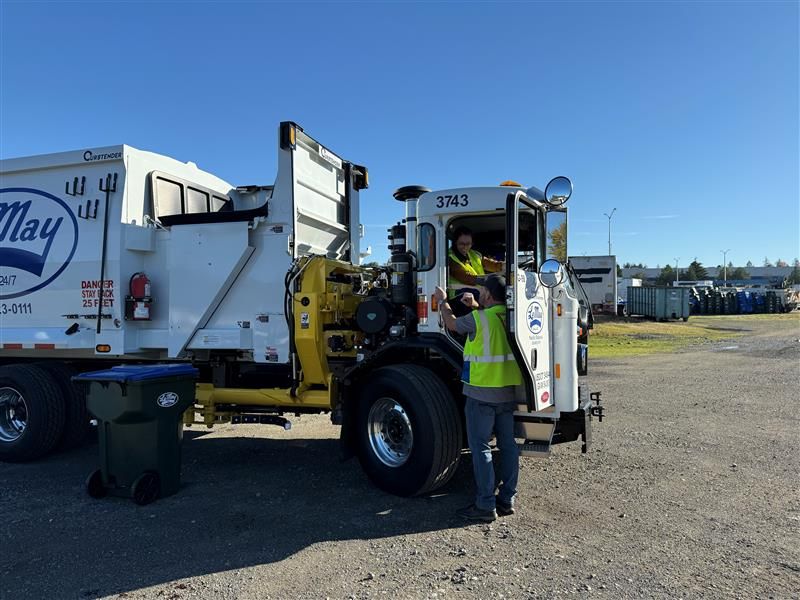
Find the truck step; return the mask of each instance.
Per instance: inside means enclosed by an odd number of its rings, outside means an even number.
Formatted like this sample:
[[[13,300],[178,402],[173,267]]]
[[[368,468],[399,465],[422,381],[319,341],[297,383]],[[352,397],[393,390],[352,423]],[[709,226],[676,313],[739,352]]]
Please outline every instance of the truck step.
[[[518,444],[521,456],[544,458],[549,457],[551,452],[551,445],[550,441],[534,440],[526,440],[523,442]]]

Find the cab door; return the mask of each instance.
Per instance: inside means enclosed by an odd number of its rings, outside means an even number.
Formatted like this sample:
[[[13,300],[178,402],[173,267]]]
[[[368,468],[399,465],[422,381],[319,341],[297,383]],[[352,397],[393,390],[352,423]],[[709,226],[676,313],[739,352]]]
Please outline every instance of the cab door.
[[[550,372],[551,357],[549,344],[551,321],[549,303],[551,290],[540,284],[537,267],[544,261],[546,249],[544,212],[538,203],[530,200],[523,192],[519,191],[508,196],[506,205],[507,289],[506,301],[508,318],[506,324],[510,343],[520,365],[525,385],[525,400],[529,412],[541,411],[553,405]]]

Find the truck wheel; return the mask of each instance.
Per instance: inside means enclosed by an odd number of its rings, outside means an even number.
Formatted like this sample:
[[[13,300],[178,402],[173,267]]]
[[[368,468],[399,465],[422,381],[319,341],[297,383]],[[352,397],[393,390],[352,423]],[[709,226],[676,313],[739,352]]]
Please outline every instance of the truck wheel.
[[[90,419],[86,405],[86,398],[80,393],[78,388],[70,379],[78,372],[67,364],[59,362],[45,362],[34,365],[49,373],[61,391],[65,406],[65,423],[62,436],[59,442],[59,448],[66,450],[79,447],[85,442],[90,429]]]
[[[374,484],[387,492],[403,496],[419,495],[441,487],[452,477],[458,465],[462,443],[461,419],[451,394],[442,381],[428,369],[414,365],[396,365],[380,368],[365,382],[359,401],[357,422],[359,458],[363,468]]]
[[[16,364],[0,367],[0,460],[12,462],[28,461],[45,455],[53,449],[61,437],[64,428],[65,414],[64,400],[56,383],[46,371],[33,365]]]

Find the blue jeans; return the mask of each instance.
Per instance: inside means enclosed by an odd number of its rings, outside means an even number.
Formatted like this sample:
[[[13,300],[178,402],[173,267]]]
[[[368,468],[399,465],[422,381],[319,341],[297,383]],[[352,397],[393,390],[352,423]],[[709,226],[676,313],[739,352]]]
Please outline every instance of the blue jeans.
[[[500,482],[498,498],[501,503],[512,505],[515,497],[519,470],[519,451],[514,438],[513,412],[516,408],[516,402],[497,404],[482,403],[467,396],[465,409],[468,440],[472,456],[474,478],[477,486],[475,505],[481,510],[491,510],[495,508],[495,495],[496,481],[489,441],[494,430],[500,452],[500,462],[498,473]]]

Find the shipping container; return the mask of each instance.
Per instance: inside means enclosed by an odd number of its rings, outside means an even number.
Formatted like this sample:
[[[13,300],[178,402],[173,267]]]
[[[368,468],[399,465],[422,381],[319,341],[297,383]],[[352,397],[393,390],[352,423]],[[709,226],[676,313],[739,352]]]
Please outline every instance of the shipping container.
[[[690,314],[689,299],[691,292],[690,288],[656,287],[628,287],[627,298],[627,309],[629,315],[640,315],[653,318],[657,320],[678,319],[688,320]]]

